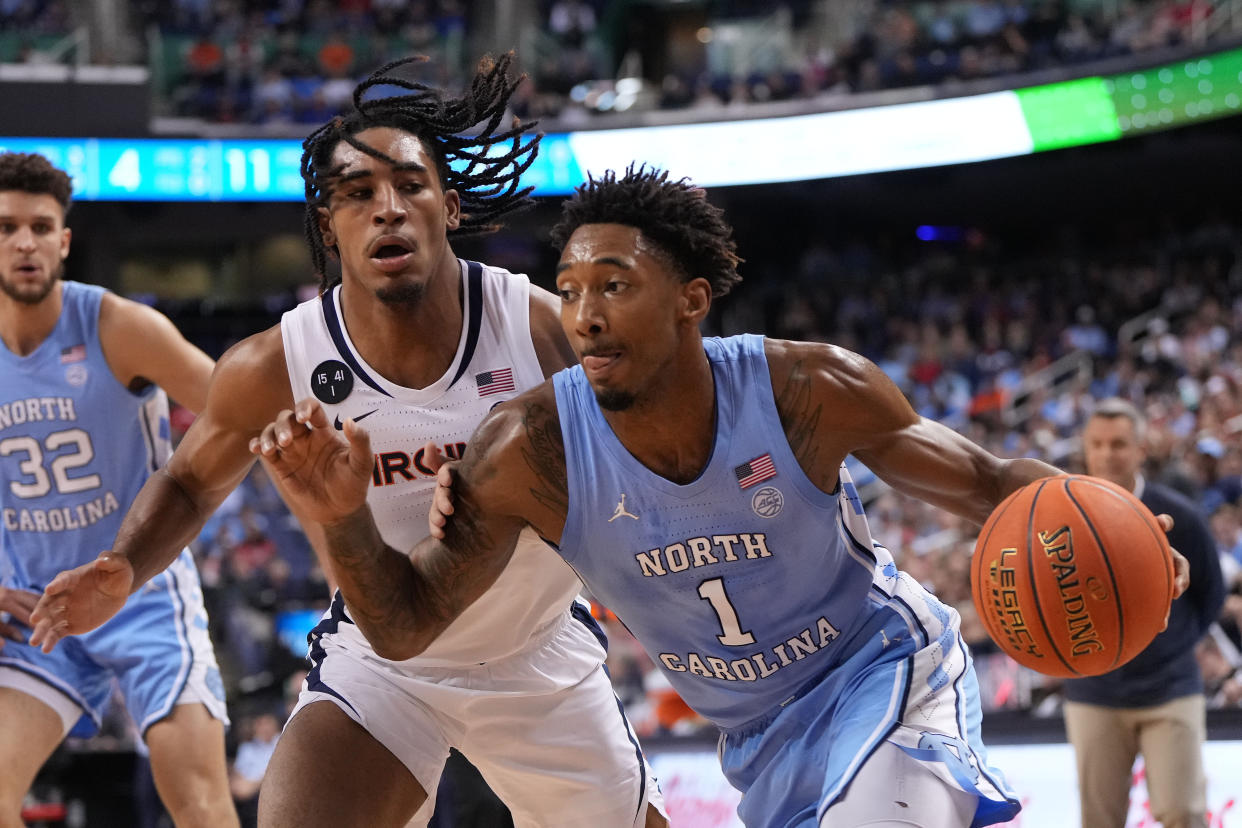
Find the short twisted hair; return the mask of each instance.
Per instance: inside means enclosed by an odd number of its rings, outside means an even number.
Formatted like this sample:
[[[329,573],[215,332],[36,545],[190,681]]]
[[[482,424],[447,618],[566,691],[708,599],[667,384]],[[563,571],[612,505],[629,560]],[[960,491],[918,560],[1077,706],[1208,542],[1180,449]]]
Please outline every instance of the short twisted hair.
[[[601,178],[590,177],[563,206],[562,217],[550,234],[557,249],[563,249],[573,232],[583,224],[614,223],[636,228],[666,254],[679,271],[683,281],[702,276],[711,284],[713,297],[724,296],[741,278],[736,267],[743,261],[737,254],[732,228],[725,220],[723,211],[707,202],[703,191],[686,179],[671,180],[667,172],[643,165],[630,164],[622,178],[607,170]]]
[[[324,291],[340,279],[330,279],[326,272],[327,250],[319,224],[319,208],[326,207],[340,169],[331,162],[340,141],[387,163],[395,162],[357,138],[358,132],[377,127],[392,127],[415,135],[434,159],[442,188],[456,190],[461,198],[462,214],[459,227],[448,232],[455,236],[491,232],[499,228],[498,219],[532,205],[531,186],[519,187],[520,176],[534,161],[541,135],[531,133],[537,122],[514,122],[507,128],[501,128],[509,99],[523,78],[510,79],[513,53],[481,59],[469,90],[458,98],[447,97],[442,91],[399,76],[396,71],[406,65],[427,60],[424,56],[407,57],[379,68],[355,88],[353,99],[355,111],[321,126],[304,140],[301,170],[305,186],[305,230],[315,268]],[[407,94],[366,98],[371,89],[389,86],[407,90]],[[491,152],[502,143],[512,144],[507,151]]]
[[[67,173],[53,165],[45,156],[36,153],[2,152],[0,156],[0,191],[20,191],[28,193],[52,195],[67,214],[71,204],[72,190],[72,182]]]

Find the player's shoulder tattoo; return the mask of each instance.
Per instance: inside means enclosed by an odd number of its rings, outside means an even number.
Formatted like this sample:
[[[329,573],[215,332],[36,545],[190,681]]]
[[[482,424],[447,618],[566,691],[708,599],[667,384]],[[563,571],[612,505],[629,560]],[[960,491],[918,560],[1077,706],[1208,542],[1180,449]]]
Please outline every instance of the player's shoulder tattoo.
[[[773,376],[773,384],[778,412],[789,444],[803,469],[815,469],[817,442],[814,438],[823,416],[823,405],[814,395],[812,385],[815,368],[807,363],[806,359],[799,357],[791,360]]]
[[[530,490],[532,496],[545,507],[564,515],[568,508],[568,489],[564,442],[556,409],[538,400],[526,402],[522,412],[522,424],[527,441],[522,450],[523,459],[534,475],[535,483]]]

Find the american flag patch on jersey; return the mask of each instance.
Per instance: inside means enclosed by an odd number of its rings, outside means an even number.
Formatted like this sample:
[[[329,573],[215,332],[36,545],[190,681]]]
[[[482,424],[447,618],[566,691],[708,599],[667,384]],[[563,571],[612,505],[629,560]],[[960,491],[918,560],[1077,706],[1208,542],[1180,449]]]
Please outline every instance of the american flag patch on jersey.
[[[488,371],[477,374],[475,378],[479,396],[484,397],[500,393],[515,391],[511,367],[497,370]]]
[[[80,362],[86,360],[87,354],[84,344],[78,344],[73,346],[62,349],[60,356],[60,363],[64,364]]]
[[[736,467],[734,471],[741,489],[745,489],[776,476],[777,472],[769,453],[766,453]]]

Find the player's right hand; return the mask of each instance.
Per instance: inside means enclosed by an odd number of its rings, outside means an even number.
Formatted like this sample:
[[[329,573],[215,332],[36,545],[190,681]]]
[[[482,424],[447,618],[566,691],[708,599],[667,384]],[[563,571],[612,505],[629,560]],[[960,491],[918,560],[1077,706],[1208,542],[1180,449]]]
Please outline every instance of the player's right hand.
[[[298,401],[293,411],[283,410],[249,445],[250,451],[262,458],[270,473],[278,478],[287,495],[307,518],[325,524],[344,519],[364,506],[371,481],[373,462],[368,432],[351,419],[343,422],[344,439],[337,435],[321,404],[312,397]]]
[[[48,584],[30,616],[34,630],[28,642],[48,653],[65,636],[85,633],[98,627],[111,618],[124,606],[131,592],[134,576],[132,567],[127,558],[105,552],[96,559],[73,569],[61,572]]]
[[[23,590],[0,587],[0,614],[7,614],[9,619],[26,626],[30,626],[30,615],[35,607],[39,597],[38,593]],[[0,618],[0,649],[3,649],[4,639],[20,642],[24,640],[24,635],[12,624]]]

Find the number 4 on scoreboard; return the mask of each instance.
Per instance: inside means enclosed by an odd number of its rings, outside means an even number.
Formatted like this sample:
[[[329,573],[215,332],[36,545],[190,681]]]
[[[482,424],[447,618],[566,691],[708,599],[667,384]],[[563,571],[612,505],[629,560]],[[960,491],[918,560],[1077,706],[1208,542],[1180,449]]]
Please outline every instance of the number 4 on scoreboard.
[[[137,149],[131,148],[123,151],[107,176],[108,183],[113,186],[131,192],[137,191],[141,184],[140,156]]]

